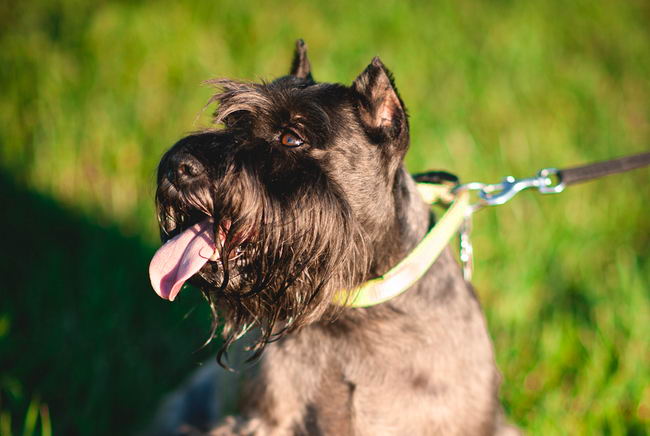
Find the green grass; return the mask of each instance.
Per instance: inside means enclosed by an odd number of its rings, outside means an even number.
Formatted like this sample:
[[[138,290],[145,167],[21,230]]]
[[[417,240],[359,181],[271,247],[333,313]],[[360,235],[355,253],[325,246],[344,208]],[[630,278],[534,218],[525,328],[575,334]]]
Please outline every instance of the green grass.
[[[412,148],[406,160],[410,170],[448,169],[465,179],[495,182],[505,175],[530,176],[542,166],[564,167],[650,149],[650,5],[643,1],[445,1],[286,2],[282,6],[269,2],[95,2],[43,0],[0,4],[0,197],[4,206],[0,216],[4,247],[0,260],[0,434],[93,435],[134,433],[146,423],[161,396],[212,353],[210,349],[197,351],[208,330],[208,312],[195,293],[186,292],[175,305],[160,302],[146,282],[147,263],[157,244],[152,198],[156,163],[164,150],[185,133],[207,123],[208,115],[200,111],[212,92],[199,83],[211,77],[272,78],[287,72],[295,38],[307,40],[316,80],[350,83],[376,54],[392,69],[411,116]],[[511,204],[479,213],[475,219],[476,285],[486,312],[504,379],[502,395],[509,418],[534,435],[641,435],[650,432],[650,213],[647,206],[650,178],[647,169],[575,187],[556,197],[523,192]]]

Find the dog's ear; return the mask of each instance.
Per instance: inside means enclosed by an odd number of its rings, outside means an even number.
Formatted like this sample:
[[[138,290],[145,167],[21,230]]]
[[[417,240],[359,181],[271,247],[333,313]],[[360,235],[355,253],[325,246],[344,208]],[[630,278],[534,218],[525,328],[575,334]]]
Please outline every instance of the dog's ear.
[[[379,58],[375,57],[365,70],[356,78],[352,85],[352,89],[357,92],[359,103],[359,110],[361,119],[370,135],[376,137],[377,143],[387,139],[394,140],[404,136],[408,131],[406,110],[394,84],[392,75]]]
[[[311,66],[309,60],[307,56],[307,47],[305,43],[301,38],[296,41],[296,46],[294,56],[291,67],[290,74],[296,77],[301,79],[312,80],[311,70]]]

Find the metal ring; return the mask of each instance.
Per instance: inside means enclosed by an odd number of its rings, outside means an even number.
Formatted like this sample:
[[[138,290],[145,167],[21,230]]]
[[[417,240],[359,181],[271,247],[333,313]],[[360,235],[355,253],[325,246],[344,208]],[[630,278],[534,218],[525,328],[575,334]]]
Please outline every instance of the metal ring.
[[[549,183],[545,186],[539,186],[538,188],[539,192],[546,194],[551,193],[559,193],[563,191],[566,186],[562,179],[560,172],[557,168],[543,168],[538,173],[538,177],[544,177]],[[554,186],[553,183],[552,176],[556,176],[558,180]]]

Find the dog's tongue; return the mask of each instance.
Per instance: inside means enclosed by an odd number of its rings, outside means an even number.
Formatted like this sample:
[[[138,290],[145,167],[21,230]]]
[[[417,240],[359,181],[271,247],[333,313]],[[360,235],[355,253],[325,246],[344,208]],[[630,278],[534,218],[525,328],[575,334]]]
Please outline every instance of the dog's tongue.
[[[198,272],[215,253],[214,227],[213,220],[209,218],[189,228],[165,243],[155,254],[150,264],[149,271],[151,284],[158,295],[164,299],[173,301],[180,290],[185,281]]]

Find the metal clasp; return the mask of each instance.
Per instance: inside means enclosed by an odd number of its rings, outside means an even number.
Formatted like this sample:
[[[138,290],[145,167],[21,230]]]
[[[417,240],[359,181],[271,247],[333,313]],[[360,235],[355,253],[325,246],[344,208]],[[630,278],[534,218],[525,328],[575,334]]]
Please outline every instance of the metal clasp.
[[[463,275],[467,282],[471,280],[473,269],[473,249],[470,236],[472,227],[471,222],[472,214],[485,206],[492,206],[504,204],[514,197],[518,192],[530,188],[536,188],[541,194],[561,193],[565,187],[559,170],[555,168],[544,168],[539,171],[536,176],[529,178],[517,179],[511,176],[504,178],[500,183],[492,184],[473,182],[456,186],[451,193],[457,193],[462,190],[477,191],[479,198],[477,202],[470,204],[465,214],[464,221],[459,230],[460,258],[463,268]]]
[[[492,206],[504,204],[514,197],[520,191],[530,188],[536,188],[541,193],[545,194],[562,192],[565,186],[559,177],[554,182],[553,177],[558,175],[558,170],[554,168],[546,168],[539,171],[535,177],[517,179],[512,176],[505,177],[500,183],[492,184],[486,184],[478,182],[474,182],[458,186],[455,190],[462,190],[464,189],[478,191],[479,200],[471,206],[473,211],[475,211],[485,206]]]

